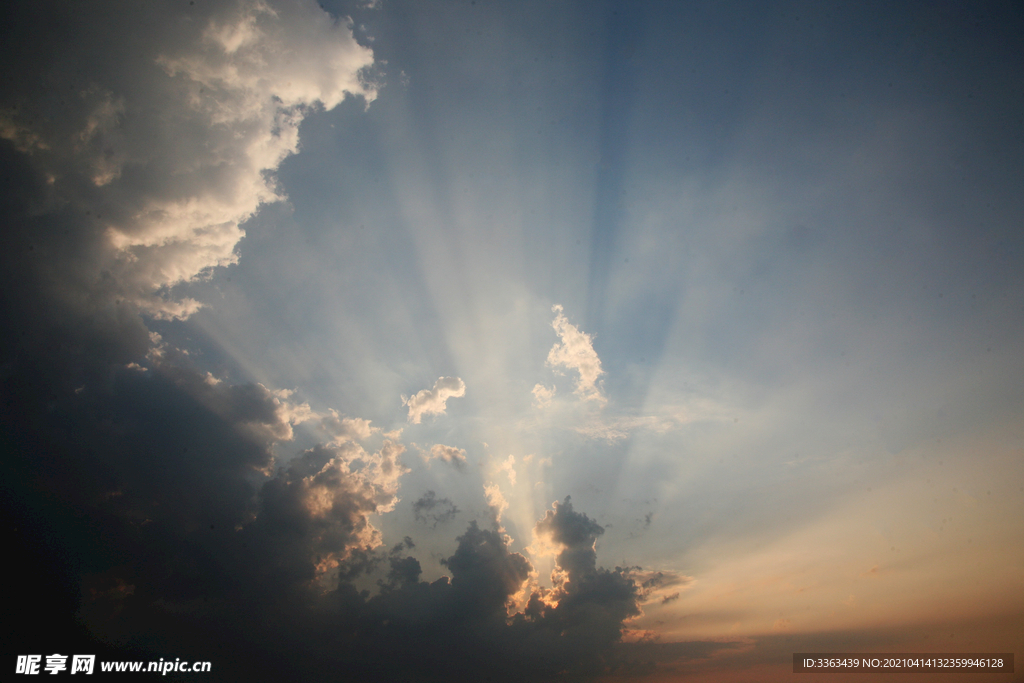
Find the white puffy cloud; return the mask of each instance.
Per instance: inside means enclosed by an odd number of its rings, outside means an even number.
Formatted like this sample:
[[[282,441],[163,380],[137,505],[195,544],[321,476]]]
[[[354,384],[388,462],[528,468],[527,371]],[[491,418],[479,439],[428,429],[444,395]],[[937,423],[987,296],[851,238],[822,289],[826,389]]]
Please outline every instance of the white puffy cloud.
[[[278,423],[284,426],[279,437],[284,440],[289,440],[293,438],[292,426],[309,421],[317,417],[307,402],[299,403],[292,402],[290,398],[294,394],[294,390],[268,390],[261,383],[256,385],[270,392],[278,421]],[[218,386],[221,382],[208,373],[205,381],[213,386]]]
[[[423,414],[444,414],[446,409],[446,402],[448,398],[465,396],[465,385],[462,379],[455,377],[440,377],[434,384],[432,388],[422,390],[411,397],[402,396],[402,403],[409,407],[408,420],[414,424],[420,424]]]
[[[554,367],[563,367],[579,372],[575,392],[584,400],[592,400],[602,403],[606,401],[597,382],[603,373],[600,359],[594,349],[590,335],[579,330],[575,325],[571,324],[563,313],[563,306],[555,304],[552,308],[552,312],[557,313],[552,325],[562,341],[554,345],[548,353],[547,364]],[[539,401],[536,386],[533,392]]]
[[[236,248],[245,231],[240,226],[264,204],[285,198],[273,175],[283,160],[299,148],[299,124],[316,107],[333,108],[349,94],[371,101],[376,93],[360,79],[360,72],[373,63],[372,51],[357,44],[350,29],[310,1],[284,2],[274,6],[260,0],[207,3],[194,11],[165,4],[134,7],[131,13],[95,11],[106,23],[81,12],[59,17],[63,21],[83,23],[77,39],[61,46],[61,61],[39,67],[47,73],[38,86],[27,76],[10,89],[0,107],[0,136],[11,141],[49,182],[51,209],[77,212],[80,230],[96,242],[85,283],[75,282],[74,287],[121,301],[157,318],[187,318],[202,305],[191,298],[174,296],[169,289],[237,261]],[[33,88],[63,93],[62,115],[58,120],[38,110],[45,98]],[[144,42],[131,39],[137,29],[128,20],[155,27]]]
[[[381,431],[380,428],[371,427],[371,421],[359,418],[341,417],[335,409],[329,409],[327,415],[321,418],[321,426],[333,436],[332,445],[339,445],[346,442],[353,442],[365,440],[373,434]],[[398,440],[396,436],[391,440]]]
[[[492,509],[495,515],[496,520],[500,521],[502,514],[508,509],[509,505],[496,483],[489,482],[484,485],[484,493],[487,503]]]
[[[556,391],[556,387],[553,386],[549,388],[538,383],[533,387],[532,392],[534,398],[535,406],[542,409],[548,407],[551,403]]]
[[[466,464],[466,450],[441,444],[436,444],[431,448],[430,455],[430,459],[441,460],[454,466],[458,469],[464,468]]]

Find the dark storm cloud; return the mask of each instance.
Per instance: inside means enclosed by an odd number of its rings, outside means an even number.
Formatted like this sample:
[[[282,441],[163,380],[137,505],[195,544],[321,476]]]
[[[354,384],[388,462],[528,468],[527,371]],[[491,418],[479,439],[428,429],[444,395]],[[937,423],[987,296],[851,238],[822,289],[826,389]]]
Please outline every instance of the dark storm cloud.
[[[94,650],[112,658],[193,657],[217,662],[212,680],[272,680],[343,673],[348,680],[540,680],[602,672],[618,665],[607,648],[619,640],[624,620],[638,613],[638,588],[625,573],[596,568],[593,542],[601,527],[565,502],[549,515],[545,527],[567,550],[559,557],[569,581],[555,591],[529,593],[530,561],[509,549],[503,533],[471,523],[444,564],[452,577],[424,583],[411,539],[396,552],[382,553],[368,517],[392,504],[402,468],[395,442],[371,454],[349,439],[307,449],[268,478],[295,418],[295,406],[262,385],[219,382],[188,365],[188,358],[151,337],[141,317],[113,308],[106,317],[91,317],[60,305],[37,288],[5,288],[3,351],[4,508],[16,527],[24,563],[17,582],[40,597],[39,609],[63,619],[22,630],[10,646],[21,653],[52,646],[58,651]],[[434,494],[417,500],[419,514],[449,520],[456,506]],[[360,592],[352,582],[385,568],[376,596]],[[32,228],[25,210],[10,223],[23,240]],[[518,594],[529,603],[524,612],[510,618],[507,606]],[[7,193],[7,206],[19,203]]]
[[[396,462],[403,449],[392,441],[386,440],[379,453],[369,454],[359,447],[333,448],[319,445],[303,453],[261,488],[259,508],[254,521],[243,529],[242,538],[250,540],[271,558],[279,560],[282,579],[290,583],[309,582],[323,576],[330,576],[353,550],[374,548],[382,544],[380,533],[370,523],[370,516],[396,503],[397,478],[405,470]],[[361,466],[353,472],[353,463]]]
[[[37,223],[30,242],[17,245],[46,270],[43,285],[64,303],[83,310],[112,302],[162,319],[189,317],[202,304],[173,290],[214,268],[237,262],[236,246],[245,233],[240,225],[264,203],[284,199],[273,176],[282,160],[297,150],[299,123],[316,106],[333,107],[350,94],[375,95],[359,79],[359,70],[373,63],[370,51],[359,46],[347,29],[310,3],[286,3],[274,10],[261,2],[244,1],[191,4],[136,4],[113,1],[78,7],[57,2],[13,3],[4,12],[3,88],[0,93],[0,138],[30,168],[37,183],[29,208]]]
[[[604,533],[604,528],[586,515],[573,510],[570,497],[568,495],[562,504],[556,503],[536,525],[536,532],[540,535],[548,537],[562,548],[557,557],[558,564],[572,575],[582,576],[594,572],[596,565],[596,553],[595,546],[597,537]]]
[[[232,384],[198,370],[188,355],[149,331],[146,317],[184,317],[198,305],[173,289],[212,267],[233,262],[242,220],[278,194],[267,174],[291,151],[303,107],[319,100],[330,106],[359,85],[353,76],[368,54],[310,5],[291,3],[275,13],[254,2],[210,5],[170,17],[168,7],[17,5],[5,16],[5,62],[0,139],[3,280],[0,343],[5,513],[21,560],[12,584],[34,595],[46,621],[24,623],[8,644],[13,652],[92,651],[115,658],[192,657],[216,662],[211,680],[276,680],[325,674],[356,680],[538,679],[605,670],[610,663],[602,652],[619,639],[624,619],[638,613],[636,585],[623,573],[596,569],[592,540],[597,524],[561,505],[551,523],[570,582],[556,590],[529,595],[531,562],[509,549],[504,533],[471,523],[444,564],[452,575],[426,584],[410,537],[385,553],[370,517],[395,508],[403,447],[387,435],[375,453],[358,444],[378,432],[365,420],[318,414],[260,383]],[[315,419],[334,439],[300,452],[278,470],[275,465],[298,423]],[[413,505],[416,518],[445,524],[459,511],[451,501],[430,492]],[[301,65],[315,41],[334,41],[332,65]],[[286,79],[273,56],[299,35]],[[354,587],[385,567],[375,597]],[[527,611],[509,618],[508,605],[518,596],[530,602]],[[272,71],[246,80],[262,59]],[[261,143],[270,156],[252,157]]]
[[[257,473],[272,463],[274,437],[284,429],[274,395],[258,385],[218,386],[194,370],[150,361],[148,372],[81,356],[73,350],[96,343],[87,330],[64,334],[62,345],[40,352],[18,345],[15,361],[5,363],[5,461],[13,476],[4,479],[5,499],[27,544],[39,555],[38,568],[60,574],[60,581],[37,589],[50,601],[69,603],[89,634],[69,630],[67,650],[102,647],[87,638],[100,638],[109,656],[193,656],[217,661],[214,680],[264,680],[343,673],[347,680],[450,680],[490,676],[495,680],[538,680],[559,677],[559,672],[598,673],[615,664],[605,650],[619,639],[624,619],[637,613],[638,587],[624,574],[596,568],[592,548],[600,526],[565,503],[547,517],[546,528],[572,551],[559,555],[570,582],[545,596],[535,592],[526,611],[509,619],[507,604],[528,585],[531,563],[510,549],[503,534],[471,523],[444,564],[452,575],[430,583],[420,582],[421,568],[408,537],[385,554],[371,547],[376,541],[367,517],[392,501],[387,475],[399,470],[395,445],[368,454],[352,443],[308,449],[269,479]],[[376,596],[360,593],[351,583],[383,565],[388,570]],[[50,631],[28,631],[17,646],[31,652],[56,638]],[[83,392],[60,383],[73,365],[87,378]],[[339,584],[335,590],[321,580],[336,568]],[[136,360],[146,362],[143,346]]]
[[[424,528],[379,525],[377,515],[410,515],[397,496],[405,470],[398,435],[327,408],[318,413],[270,385],[221,381],[153,332],[154,319],[185,318],[203,304],[190,286],[238,260],[247,217],[284,194],[273,175],[298,147],[299,125],[308,112],[338,103],[347,92],[375,96],[358,75],[373,56],[355,43],[345,23],[309,2],[19,3],[0,11],[0,217],[0,495],[11,562],[8,590],[31,597],[32,609],[7,614],[10,652],[96,652],[110,659],[212,659],[210,680],[485,681],[585,680],[603,675],[671,674],[783,660],[792,649],[787,638],[763,638],[725,666],[711,655],[733,644],[621,642],[643,607],[676,609],[693,578],[668,571],[599,567],[597,545],[608,529],[564,499],[546,512],[534,530],[556,561],[549,588],[540,588],[534,568],[497,523],[469,522],[442,552],[447,576],[424,582],[425,543],[385,536],[378,528]],[[616,337],[600,293],[614,290],[613,246],[628,246],[629,196],[643,196],[630,177],[630,158],[657,158],[621,136],[631,130],[675,160],[721,155],[720,141],[737,128],[736,111],[722,105],[723,73],[689,53],[660,56],[639,28],[692,47],[658,10],[608,38],[602,82],[594,217],[586,335],[559,313],[550,364],[579,371],[578,396],[614,407],[614,352],[598,359],[588,330],[601,329],[610,350]],[[970,138],[933,134],[908,138],[924,149],[939,141],[957,151],[906,156],[906,176],[921,186],[912,193],[943,219],[974,226],[970,191],[994,204],[975,218],[999,227],[925,233],[891,242],[892,276],[865,275],[879,299],[898,299],[917,284],[902,273],[967,252],[987,278],[1018,283],[1016,232],[1019,134],[1019,71],[1008,67],[998,82],[935,70],[966,113],[996,93],[1004,103],[981,118]],[[868,128],[891,126],[869,98],[842,95],[843,104],[784,116],[802,137],[756,129],[758,158],[810,167],[813,179],[829,176],[821,157],[866,158],[891,147],[851,142],[792,157],[782,153],[824,126],[843,138],[834,116],[861,117]],[[836,236],[807,218],[813,228],[781,226],[753,245],[759,259],[723,259],[722,278],[784,279],[829,249],[857,264],[864,249],[835,247]],[[676,319],[660,310],[676,302],[683,284],[667,284],[652,306],[628,306],[628,345],[660,346]],[[412,425],[447,421],[446,400],[467,393],[462,378],[443,377],[405,401]],[[730,323],[774,316],[747,288],[751,317],[733,306],[711,355],[729,353],[757,337]],[[458,99],[477,86],[429,79],[443,65],[414,74],[416,92],[431,90],[482,120],[474,100]],[[449,524],[461,510],[432,489],[411,503],[413,519],[435,527]],[[807,640],[821,649],[879,649],[908,636],[909,629],[868,638],[842,632]],[[852,83],[831,61],[810,59],[815,41],[799,40],[780,74],[808,61],[837,92]],[[737,42],[705,27],[696,31],[730,59],[735,46],[779,37],[755,21]],[[709,83],[706,90],[648,89],[647,77],[690,73],[695,64]],[[661,126],[647,107],[672,101],[666,120],[690,122],[688,135],[640,136],[640,128]],[[635,520],[630,538],[674,527],[670,508]],[[750,521],[732,509],[710,526],[783,529],[769,515]],[[697,251],[732,232],[697,219],[689,234]],[[1017,64],[1020,32],[1008,21],[996,48]],[[322,444],[289,445],[300,422],[327,432]],[[466,451],[436,443],[430,455],[464,471]],[[1020,297],[993,304],[986,316],[1017,322]],[[432,24],[409,20],[432,43],[465,49]],[[590,110],[585,84],[558,84],[574,107]],[[884,211],[907,204],[901,194],[881,202],[865,191],[860,201]],[[571,289],[573,278],[540,257],[534,265]],[[610,414],[592,433],[609,435],[632,427]],[[955,155],[958,191],[938,182]],[[493,482],[485,489],[499,516],[508,504]],[[934,120],[931,109],[912,108],[909,128]],[[868,165],[861,172],[885,185],[898,176]],[[904,54],[927,67],[932,57],[909,43]],[[432,292],[395,278],[403,297]],[[947,47],[964,55],[983,43],[963,40]],[[465,121],[440,108],[434,114],[458,128]],[[605,468],[600,452],[583,461],[589,470]],[[678,195],[676,170],[658,172]],[[494,82],[484,60],[462,56]],[[890,59],[880,52],[856,78]],[[513,138],[509,148],[527,158],[529,149]],[[658,257],[674,251],[656,234]],[[802,291],[824,292],[793,275]],[[831,282],[846,271],[821,267]],[[874,54],[854,41],[850,55]],[[763,79],[773,91],[780,81],[774,72]],[[687,272],[680,264],[648,273]],[[431,174],[445,176],[440,153]],[[924,32],[917,45],[942,43]],[[424,121],[422,101],[409,118]],[[411,230],[413,244],[433,239]],[[818,92],[813,82],[790,91]],[[908,77],[895,87],[912,93]],[[367,206],[381,195],[358,197]]]
[[[640,615],[641,588],[631,577],[629,569],[607,570],[596,566],[596,539],[605,532],[602,526],[584,514],[575,511],[568,496],[562,503],[556,503],[535,526],[535,535],[557,546],[556,568],[552,575],[554,586],[551,591],[539,590],[531,596],[525,615],[539,623],[557,628],[560,633],[569,635],[578,651],[593,648],[602,652],[619,640],[624,621]]]
[[[481,528],[474,520],[459,539],[455,553],[443,562],[452,574],[431,583],[418,581],[419,563],[410,557],[392,556],[390,572],[380,594],[367,600],[361,613],[362,638],[356,651],[343,655],[347,665],[361,671],[367,656],[377,667],[367,680],[403,679],[425,681],[443,681],[488,678],[492,680],[581,680],[597,674],[646,667],[647,655],[640,657],[629,648],[613,652],[626,619],[638,613],[639,587],[621,570],[610,571],[588,565],[571,568],[571,580],[555,590],[530,589],[531,564],[523,555],[510,551],[504,534],[497,529]],[[592,538],[593,522],[564,503],[552,517],[565,538],[582,531],[582,545]],[[520,596],[528,598],[528,608],[510,616],[508,606]],[[342,585],[338,593],[352,590]]]

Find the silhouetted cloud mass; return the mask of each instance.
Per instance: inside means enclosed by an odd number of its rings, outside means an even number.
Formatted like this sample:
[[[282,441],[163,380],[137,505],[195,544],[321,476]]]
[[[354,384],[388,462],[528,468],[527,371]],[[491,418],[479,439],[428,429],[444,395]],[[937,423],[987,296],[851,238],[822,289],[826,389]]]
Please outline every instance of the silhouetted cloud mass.
[[[521,679],[585,669],[596,652],[580,650],[581,639],[615,639],[617,626],[594,637],[569,606],[536,608],[509,619],[510,600],[526,583],[533,566],[497,531],[471,522],[444,564],[452,576],[424,584],[411,538],[386,552],[374,518],[395,509],[403,467],[401,438],[331,409],[319,413],[287,392],[255,383],[231,383],[197,369],[187,353],[165,342],[148,321],[190,316],[202,303],[176,293],[175,286],[236,261],[242,223],[262,204],[283,198],[272,173],[297,147],[298,124],[313,107],[333,107],[349,93],[374,98],[359,74],[373,59],[346,27],[310,3],[228,2],[187,10],[151,5],[120,14],[116,5],[8,9],[8,20],[49,12],[63,26],[60,37],[41,34],[35,21],[26,22],[27,38],[6,44],[10,62],[21,67],[3,92],[0,159],[4,172],[2,262],[3,499],[22,554],[20,584],[40,596],[40,612],[60,615],[55,623],[23,628],[11,645],[17,652],[90,650],[215,660],[214,680],[279,680],[329,672],[354,680]],[[410,423],[444,412],[446,400],[466,393],[461,378],[445,377],[406,400]],[[460,510],[430,490],[412,505],[417,518],[437,525],[449,522]],[[317,424],[329,438],[278,463],[298,424]],[[431,454],[459,468],[465,464],[465,450],[437,444]],[[67,41],[39,64],[31,39]],[[61,117],[46,114],[43,88],[62,92]],[[376,595],[353,586],[384,567]],[[124,44],[96,43],[97,31]],[[136,49],[132,67],[115,60]],[[141,12],[146,40],[135,34]],[[623,578],[623,599],[635,596]],[[620,621],[634,610],[613,609]]]
[[[611,665],[608,646],[618,641],[624,620],[638,613],[637,588],[624,573],[595,568],[592,541],[601,528],[565,503],[543,523],[557,542],[567,544],[558,560],[569,579],[552,591],[528,593],[523,612],[513,609],[514,596],[527,590],[532,564],[510,549],[505,534],[471,521],[444,565],[452,576],[422,583],[412,540],[385,554],[373,517],[394,509],[403,472],[401,442],[384,436],[376,449],[361,444],[380,435],[366,420],[316,412],[286,392],[255,383],[232,384],[195,369],[188,357],[149,329],[146,316],[160,317],[148,289],[134,284],[135,304],[126,297],[125,276],[79,267],[83,261],[120,258],[80,207],[48,199],[53,189],[25,150],[5,143],[0,161],[13,179],[2,193],[5,212],[2,356],[5,505],[24,559],[19,581],[41,597],[40,611],[66,615],[60,621],[23,629],[10,645],[17,652],[92,650],[114,657],[193,657],[217,662],[211,680],[270,680],[332,674],[359,681],[543,680],[603,671]],[[463,394],[462,380],[446,378],[408,401],[411,418],[442,412],[446,398]],[[331,438],[277,465],[278,453],[302,423],[318,423]],[[429,491],[412,505],[419,520],[445,524],[459,512],[454,503]],[[356,582],[385,567],[376,595],[356,588]],[[460,466],[464,450],[439,445],[435,456]]]
[[[793,32],[794,12],[750,27],[717,7],[625,11],[651,38],[611,10],[570,3],[535,13],[490,6],[349,3],[359,21],[309,0],[206,0],[198,2],[9,2],[0,9],[0,484],[10,592],[31,597],[31,610],[7,609],[7,653],[94,653],[106,660],[211,660],[210,681],[575,681],[663,672],[743,642],[744,667],[784,659],[788,634],[830,628],[879,652],[853,608],[896,604],[921,575],[964,594],[935,592],[929,610],[956,597],[979,615],[1019,622],[1020,605],[999,596],[1018,579],[1009,569],[986,583],[962,581],[975,567],[1014,567],[1019,516],[1005,515],[1024,490],[1009,464],[1019,455],[1021,312],[1019,134],[1006,102],[1019,102],[1018,18],[994,28],[922,10],[895,10],[916,33],[878,38],[904,88],[876,84],[882,60],[861,45],[881,21],[852,9],[818,12],[814,39]],[[761,41],[796,46],[780,63],[760,60]],[[841,49],[818,61],[800,50],[833,36]],[[655,564],[662,557],[701,565],[700,579]],[[750,44],[751,66],[719,48]],[[717,642],[655,643],[663,632]],[[792,76],[774,93],[762,68]],[[787,613],[796,585],[810,607]],[[835,567],[865,557],[844,579]],[[906,629],[939,619],[921,611]]]

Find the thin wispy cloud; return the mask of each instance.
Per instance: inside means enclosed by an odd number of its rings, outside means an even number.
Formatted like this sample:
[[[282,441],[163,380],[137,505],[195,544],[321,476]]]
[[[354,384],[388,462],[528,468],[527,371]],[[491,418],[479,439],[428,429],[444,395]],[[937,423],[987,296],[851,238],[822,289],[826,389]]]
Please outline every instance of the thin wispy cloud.
[[[439,524],[445,524],[453,519],[461,511],[449,498],[439,498],[433,490],[428,490],[420,498],[413,502],[412,506],[415,518],[424,523],[431,523],[435,527]]]

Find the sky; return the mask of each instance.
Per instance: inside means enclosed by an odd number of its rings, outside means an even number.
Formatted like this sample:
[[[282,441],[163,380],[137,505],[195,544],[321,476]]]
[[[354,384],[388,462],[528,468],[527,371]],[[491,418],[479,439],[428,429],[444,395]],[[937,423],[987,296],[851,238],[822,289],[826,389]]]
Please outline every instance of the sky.
[[[96,654],[100,660],[210,660],[204,680],[471,681],[830,681],[844,676],[792,673],[793,652],[1024,653],[1024,11],[1018,3],[592,2],[218,0],[68,3],[49,0],[6,4],[0,24],[0,241],[0,441],[5,544],[11,551],[8,593],[30,596],[28,608],[6,612],[9,655]],[[946,674],[931,680],[1022,681],[1021,674]]]

